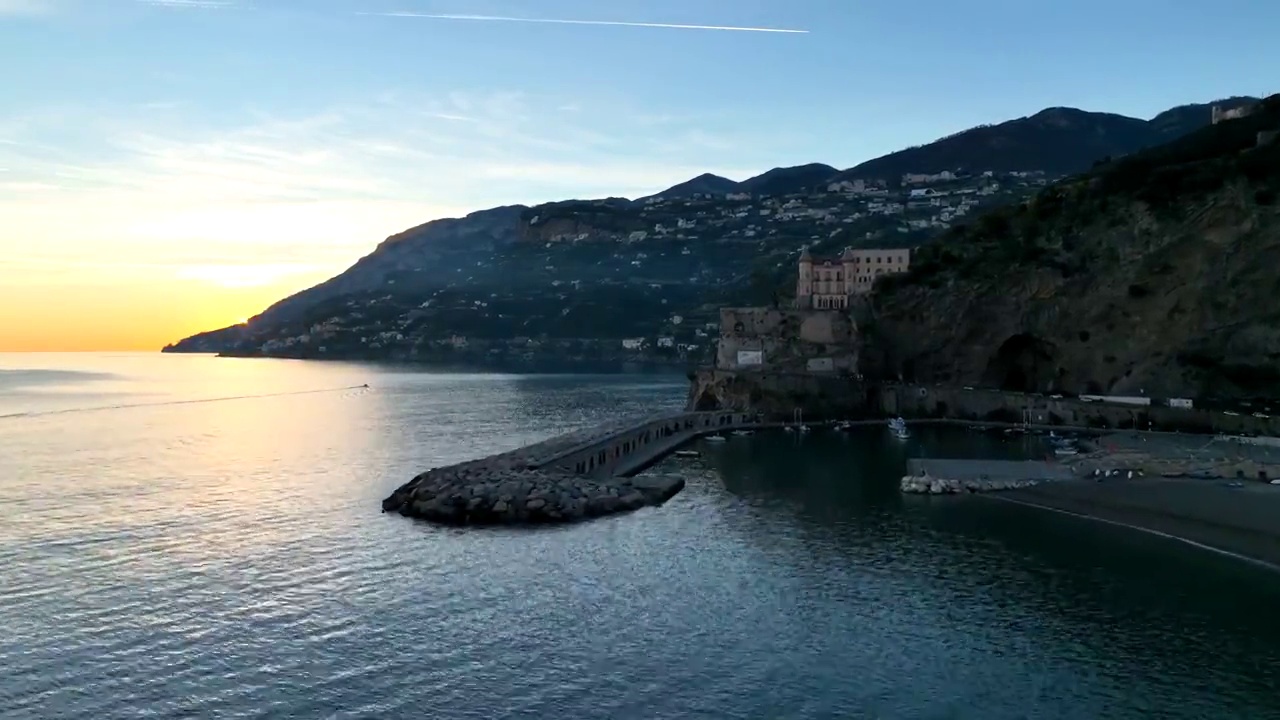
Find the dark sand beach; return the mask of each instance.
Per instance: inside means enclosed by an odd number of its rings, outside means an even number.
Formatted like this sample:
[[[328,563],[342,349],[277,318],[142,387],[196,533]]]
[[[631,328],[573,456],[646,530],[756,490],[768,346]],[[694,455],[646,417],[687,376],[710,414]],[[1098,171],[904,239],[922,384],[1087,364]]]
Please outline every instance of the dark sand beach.
[[[1051,483],[982,496],[996,501],[1024,503],[1162,534],[1248,559],[1280,571],[1280,487],[1252,480],[1240,481],[1145,477],[1132,479],[1085,479]]]

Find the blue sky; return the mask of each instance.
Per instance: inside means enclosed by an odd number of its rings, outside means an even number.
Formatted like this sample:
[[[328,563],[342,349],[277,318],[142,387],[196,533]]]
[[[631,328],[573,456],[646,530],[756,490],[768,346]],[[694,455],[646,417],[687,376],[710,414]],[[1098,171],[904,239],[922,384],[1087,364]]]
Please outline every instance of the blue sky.
[[[164,277],[242,286],[287,278],[296,286],[341,269],[385,236],[419,222],[500,204],[653,192],[707,170],[740,179],[775,166],[819,161],[842,167],[968,127],[1065,105],[1147,117],[1176,104],[1277,91],[1280,57],[1274,46],[1280,2],[1171,0],[914,0],[7,0],[0,0],[0,213],[1,283],[56,285],[74,271],[108,268],[137,279]],[[797,33],[447,19],[378,15],[395,12],[805,30]]]

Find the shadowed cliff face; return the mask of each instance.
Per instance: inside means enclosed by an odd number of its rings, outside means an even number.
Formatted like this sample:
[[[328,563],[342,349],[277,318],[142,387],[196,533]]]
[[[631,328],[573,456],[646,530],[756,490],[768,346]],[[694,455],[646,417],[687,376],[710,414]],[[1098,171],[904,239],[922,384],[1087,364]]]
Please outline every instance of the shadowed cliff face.
[[[867,370],[915,381],[983,385],[1026,391],[1105,392],[1207,397],[1280,396],[1280,205],[1280,144],[1256,147],[1258,131],[1280,126],[1280,95],[1253,116],[1226,122],[1091,174],[1050,188],[1022,207],[996,212],[920,251],[914,273],[879,285],[869,326]]]

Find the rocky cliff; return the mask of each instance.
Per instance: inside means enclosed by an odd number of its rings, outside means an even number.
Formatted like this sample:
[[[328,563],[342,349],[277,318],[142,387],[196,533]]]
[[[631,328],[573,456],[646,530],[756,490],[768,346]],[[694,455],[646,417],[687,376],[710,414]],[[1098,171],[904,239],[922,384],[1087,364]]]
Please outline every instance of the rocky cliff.
[[[978,384],[1015,390],[1089,392],[1199,397],[1280,396],[1280,205],[1280,143],[1266,143],[1267,132],[1280,127],[1280,96],[1272,96],[1254,114],[1212,126],[1051,187],[1023,204],[985,215],[972,225],[955,229],[917,254],[910,274],[880,282],[862,358],[864,374],[928,383]]]

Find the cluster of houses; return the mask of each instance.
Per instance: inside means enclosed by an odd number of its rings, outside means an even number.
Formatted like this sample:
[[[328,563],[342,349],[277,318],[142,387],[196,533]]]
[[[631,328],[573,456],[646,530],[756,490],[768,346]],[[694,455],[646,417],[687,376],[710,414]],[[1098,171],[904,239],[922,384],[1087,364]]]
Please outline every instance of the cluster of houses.
[[[746,192],[723,195],[696,193],[688,197],[647,199],[638,211],[644,228],[631,230],[617,239],[635,243],[655,238],[685,239],[713,234],[751,238],[788,233],[793,224],[807,224],[815,227],[853,225],[864,219],[896,221],[897,233],[946,228],[1004,194],[1025,194],[1029,189],[1044,186],[1054,179],[1037,170],[1000,173],[989,171],[973,175],[944,171],[931,174],[905,174],[894,187],[884,181],[859,179],[834,181],[819,191],[780,196],[754,196]],[[578,233],[558,240],[581,240],[598,239],[590,233]]]

